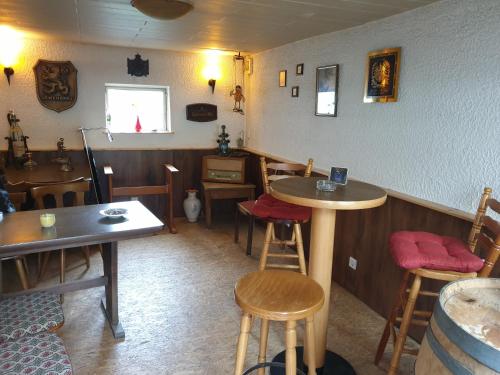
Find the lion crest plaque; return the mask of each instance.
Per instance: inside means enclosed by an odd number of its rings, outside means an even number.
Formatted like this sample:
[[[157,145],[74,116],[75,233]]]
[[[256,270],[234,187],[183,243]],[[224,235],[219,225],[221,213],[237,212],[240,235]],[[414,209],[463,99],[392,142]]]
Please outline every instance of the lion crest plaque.
[[[47,108],[59,112],[66,110],[74,106],[77,99],[77,71],[73,64],[69,61],[57,61],[39,60],[34,68],[36,83],[37,96],[40,103]]]

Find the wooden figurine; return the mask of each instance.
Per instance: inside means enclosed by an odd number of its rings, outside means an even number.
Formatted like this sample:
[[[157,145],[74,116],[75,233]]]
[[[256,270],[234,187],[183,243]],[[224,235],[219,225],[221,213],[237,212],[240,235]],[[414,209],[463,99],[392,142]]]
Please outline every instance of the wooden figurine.
[[[245,98],[243,94],[242,93],[242,88],[240,85],[236,85],[234,90],[230,91],[230,96],[234,96],[234,105],[233,110],[234,112],[238,112],[243,115],[244,113],[243,109],[241,109],[241,101],[245,102]]]

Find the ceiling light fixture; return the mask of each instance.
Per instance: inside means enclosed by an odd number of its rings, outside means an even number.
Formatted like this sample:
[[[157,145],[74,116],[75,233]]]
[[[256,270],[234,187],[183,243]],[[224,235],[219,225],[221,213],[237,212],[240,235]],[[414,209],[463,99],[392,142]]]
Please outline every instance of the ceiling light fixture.
[[[193,9],[193,5],[185,1],[175,0],[131,0],[131,5],[137,9],[142,13],[153,18],[165,20],[169,20],[176,19],[186,14]]]

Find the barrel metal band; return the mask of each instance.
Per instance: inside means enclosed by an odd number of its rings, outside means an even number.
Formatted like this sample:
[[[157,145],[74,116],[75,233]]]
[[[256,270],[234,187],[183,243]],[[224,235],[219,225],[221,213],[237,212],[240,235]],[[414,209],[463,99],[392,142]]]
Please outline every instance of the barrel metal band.
[[[438,358],[441,362],[452,374],[457,375],[474,375],[471,371],[465,367],[448,353],[438,341],[435,336],[432,330],[431,326],[429,326],[426,332],[426,338],[429,345],[433,352]]]
[[[466,332],[465,330],[452,320],[448,316],[442,308],[441,304],[437,302],[433,316],[437,324],[446,335],[450,341],[478,362],[495,371],[500,373],[500,363],[499,352],[492,347]]]

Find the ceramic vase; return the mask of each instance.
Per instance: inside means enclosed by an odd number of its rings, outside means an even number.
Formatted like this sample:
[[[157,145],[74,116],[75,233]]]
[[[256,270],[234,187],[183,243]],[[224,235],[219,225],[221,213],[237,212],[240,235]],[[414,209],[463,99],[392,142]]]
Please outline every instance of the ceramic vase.
[[[184,210],[187,218],[189,222],[196,222],[200,213],[201,208],[201,204],[200,200],[196,197],[197,189],[187,189],[188,197],[184,200],[183,205]]]

